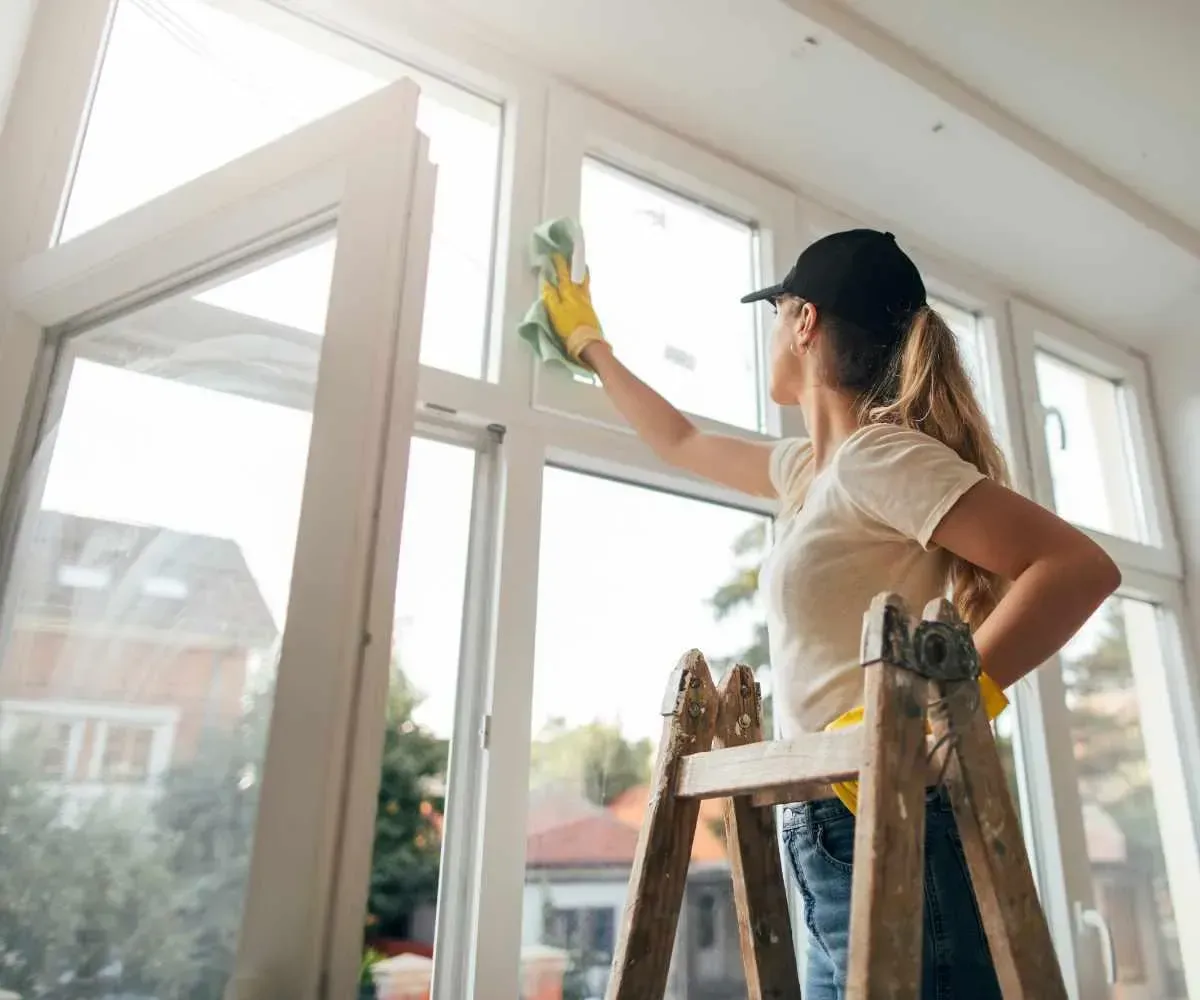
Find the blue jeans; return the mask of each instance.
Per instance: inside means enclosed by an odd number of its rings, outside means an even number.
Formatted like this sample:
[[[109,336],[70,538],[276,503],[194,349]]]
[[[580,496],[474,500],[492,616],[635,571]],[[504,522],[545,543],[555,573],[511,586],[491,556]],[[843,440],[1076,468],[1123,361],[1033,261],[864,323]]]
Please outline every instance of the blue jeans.
[[[921,1000],[1000,1000],[1001,996],[949,801],[943,790],[927,792]],[[782,835],[793,873],[800,885],[808,934],[808,965],[804,1000],[843,1000],[846,982],[855,817],[836,799],[794,805],[785,810]]]

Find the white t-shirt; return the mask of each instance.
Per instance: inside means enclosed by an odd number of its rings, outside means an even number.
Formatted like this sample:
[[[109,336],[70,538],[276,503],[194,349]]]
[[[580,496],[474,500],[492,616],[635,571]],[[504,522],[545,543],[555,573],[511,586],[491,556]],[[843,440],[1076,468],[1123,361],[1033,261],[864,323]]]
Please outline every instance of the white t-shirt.
[[[984,475],[942,443],[918,431],[889,425],[869,425],[854,432],[814,477],[811,443],[803,439],[784,440],[771,455],[771,479],[782,501],[774,545],[761,571],[760,588],[766,608],[776,713],[785,734],[819,731],[843,713],[863,703],[863,675],[859,660],[863,615],[875,595],[888,590],[902,595],[915,612],[947,591],[946,552],[930,546],[930,538],[947,511]]]

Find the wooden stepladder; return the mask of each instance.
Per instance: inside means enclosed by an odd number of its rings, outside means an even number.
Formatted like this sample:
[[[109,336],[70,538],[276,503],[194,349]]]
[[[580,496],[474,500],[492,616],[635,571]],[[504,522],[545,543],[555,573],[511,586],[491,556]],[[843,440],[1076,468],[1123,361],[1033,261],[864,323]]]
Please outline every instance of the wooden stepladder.
[[[799,1000],[801,994],[774,819],[774,805],[832,797],[829,783],[859,778],[846,996],[855,1000],[917,1000],[921,979],[925,788],[942,780],[948,791],[1004,1000],[1066,1000],[1066,991],[1035,888],[1023,839],[979,693],[979,660],[969,633],[947,601],[931,602],[920,621],[911,619],[901,598],[887,593],[876,598],[864,619],[865,716],[862,727],[780,741],[763,741],[760,692],[749,667],[735,666],[717,690],[701,653],[688,652],[673,671],[663,705],[664,726],[606,1000],[658,1000],[664,995],[701,799],[726,797],[725,819],[748,1000]]]

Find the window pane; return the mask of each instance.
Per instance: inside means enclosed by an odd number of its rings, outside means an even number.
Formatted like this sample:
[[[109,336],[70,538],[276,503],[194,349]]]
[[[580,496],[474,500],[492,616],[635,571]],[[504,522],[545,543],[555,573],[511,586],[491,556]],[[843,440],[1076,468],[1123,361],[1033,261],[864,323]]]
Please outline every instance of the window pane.
[[[930,303],[940,314],[955,335],[964,364],[971,379],[978,399],[990,423],[995,423],[995,416],[991,394],[990,374],[988,368],[985,335],[978,315],[941,300],[931,299]]]
[[[1132,459],[1126,412],[1126,387],[1040,351],[1035,360],[1038,391],[1043,411],[1056,511],[1063,517],[1083,527],[1141,541],[1147,540],[1136,477],[1136,466]]]
[[[1179,894],[1178,878],[1196,867],[1194,839],[1166,836],[1187,809],[1186,790],[1179,773],[1178,747],[1171,735],[1171,712],[1161,674],[1166,668],[1159,641],[1159,612],[1152,606],[1138,601],[1116,598],[1109,600],[1062,653],[1062,667],[1071,719],[1071,730],[1097,907],[1107,920],[1114,939],[1119,983],[1143,984],[1146,996],[1175,1000],[1187,998],[1177,911],[1193,902]]]
[[[763,616],[756,599],[758,550],[769,526],[764,517],[562,470],[545,472],[541,550],[523,936],[526,983],[535,962],[562,979],[562,996],[603,996],[636,842],[646,807],[651,763],[661,732],[660,702],[670,673],[681,654],[693,646],[704,650],[718,675],[733,658],[763,666]],[[745,992],[720,801],[704,803],[694,847],[668,998],[745,999]],[[580,545],[580,524],[587,525],[587,545]]]
[[[200,0],[119,0],[67,205],[61,239],[69,239],[370,94],[407,73],[404,67],[374,59],[375,73],[338,60]],[[471,114],[422,94],[417,124],[431,139],[430,156],[438,170],[421,361],[474,377],[482,375],[497,191],[500,109],[491,103],[461,95]],[[294,281],[288,284],[305,303],[310,286]]]
[[[753,228],[592,160],[585,160],[582,173],[581,218],[587,237],[587,253],[595,302],[606,334],[628,364],[681,409],[755,431],[762,425],[762,381],[760,372],[756,310],[740,304],[740,298],[754,289],[756,240]]]
[[[65,400],[57,427],[42,441],[0,619],[0,990],[34,998],[70,996],[220,997],[232,968],[257,809],[259,775],[272,708],[278,640],[285,622],[308,445],[320,339],[208,304],[221,288],[174,298],[73,338],[54,381]],[[287,259],[259,270],[263,286],[271,287],[269,270]]]
[[[1020,780],[1016,758],[1016,704],[1010,704],[1009,708],[996,719],[992,726],[1001,765],[1018,819],[1023,824],[1025,818],[1021,815]]]
[[[402,964],[411,995],[424,996],[419,979],[427,990],[431,974],[449,748],[453,722],[467,566],[475,451],[419,438],[412,441],[397,586],[396,635],[376,822],[367,920],[367,943],[387,958],[372,968],[382,987]]]

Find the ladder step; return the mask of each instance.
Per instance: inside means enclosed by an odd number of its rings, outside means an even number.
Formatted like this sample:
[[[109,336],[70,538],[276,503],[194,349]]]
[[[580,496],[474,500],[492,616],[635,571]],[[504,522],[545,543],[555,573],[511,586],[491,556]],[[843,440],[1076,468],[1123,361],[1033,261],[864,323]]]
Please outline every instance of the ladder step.
[[[846,780],[856,777],[863,757],[862,733],[856,729],[830,733],[808,735],[785,741],[761,742],[698,753],[681,760],[677,795],[684,798],[712,798],[747,794],[785,786]]]
[[[789,740],[762,742],[696,753],[681,760],[676,795],[681,798],[705,799],[751,794],[755,805],[764,806],[826,798],[833,795],[829,783],[856,779],[865,753],[861,726],[840,731],[806,735]],[[931,763],[927,765],[926,786],[934,786],[938,777],[937,768]]]

